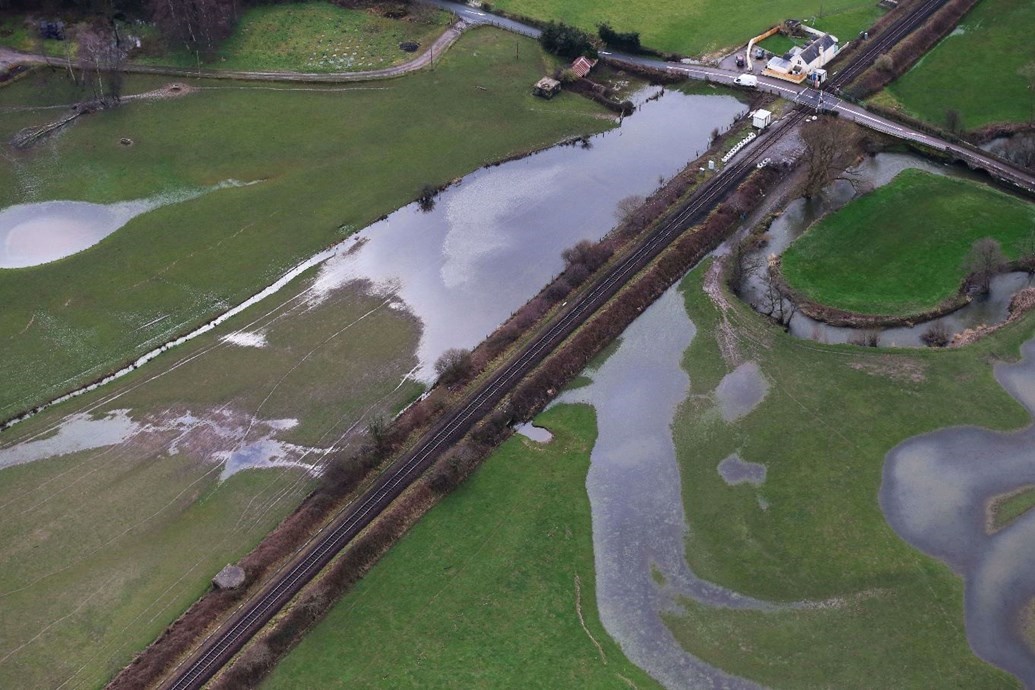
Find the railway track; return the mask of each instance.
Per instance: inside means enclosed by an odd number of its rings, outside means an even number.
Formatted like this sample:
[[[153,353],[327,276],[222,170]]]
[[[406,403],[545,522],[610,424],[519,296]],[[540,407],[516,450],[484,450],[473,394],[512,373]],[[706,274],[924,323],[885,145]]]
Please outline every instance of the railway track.
[[[677,214],[646,236],[639,245],[607,268],[581,296],[571,299],[568,307],[554,318],[539,335],[477,389],[459,407],[435,425],[416,446],[391,465],[362,496],[347,507],[333,522],[301,549],[297,555],[255,595],[200,645],[196,652],[173,669],[161,687],[168,690],[200,689],[225,663],[352,540],[367,525],[433,463],[440,453],[460,440],[481,418],[491,411],[518,382],[615,295],[626,282],[658,256],[678,236],[703,218],[750,173],[782,134],[800,124],[805,112],[798,108],[747,147],[736,162],[728,166],[696,191]],[[849,63],[830,79],[833,86],[845,86],[876,58],[929,17],[946,0],[928,0],[865,46]]]

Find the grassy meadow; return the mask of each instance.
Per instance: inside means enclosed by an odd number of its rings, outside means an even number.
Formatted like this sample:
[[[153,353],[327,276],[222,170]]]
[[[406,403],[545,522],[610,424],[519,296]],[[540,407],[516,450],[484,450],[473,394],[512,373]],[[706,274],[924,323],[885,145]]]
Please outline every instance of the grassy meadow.
[[[148,348],[186,330],[264,287],[294,264],[416,197],[423,184],[443,184],[488,162],[580,133],[593,133],[614,125],[598,105],[570,94],[546,103],[531,96],[529,86],[554,64],[530,40],[515,61],[513,37],[489,28],[467,33],[433,70],[386,82],[339,88],[191,82],[198,91],[177,99],[137,102],[86,117],[34,150],[4,151],[5,165],[0,166],[0,207],[57,198],[107,203],[195,189],[231,179],[259,182],[251,186],[222,189],[141,215],[98,244],[76,255],[33,268],[0,270],[0,333],[5,355],[0,365],[0,419],[110,371]],[[49,72],[0,89],[0,137],[55,118],[62,111],[42,107],[72,102],[76,94],[60,72]],[[154,78],[127,78],[126,93],[146,91],[167,81]]]
[[[1027,0],[983,0],[965,16],[956,30],[942,41],[908,72],[889,86],[877,99],[883,104],[896,107],[938,126],[947,126],[946,112],[951,109],[960,113],[964,129],[975,129],[987,124],[1001,122],[1025,122],[1035,119],[1035,55],[1030,46],[1030,32],[1035,23],[1035,5]]]
[[[431,510],[278,666],[263,688],[543,687],[644,688],[657,686],[643,671],[629,663],[597,618],[589,501],[584,486],[596,430],[592,408],[568,405],[549,410],[535,421],[555,434],[551,443],[542,446],[518,435],[510,439],[462,486]]]
[[[451,18],[447,12],[416,6],[405,19],[389,19],[367,10],[353,10],[318,1],[251,7],[244,11],[232,35],[220,45],[216,54],[203,66],[237,70],[282,70],[308,72],[343,72],[380,69],[411,60],[415,54],[402,51],[398,45],[403,42],[415,42],[425,49],[445,30]],[[150,50],[139,62],[194,68],[197,64],[196,56],[184,50],[171,50],[157,54]]]
[[[808,20],[823,30],[832,32],[844,41],[855,37],[857,33],[871,24],[878,14],[874,3],[862,0],[828,0],[824,1],[782,0],[731,3],[720,0],[695,0],[689,3],[672,0],[653,0],[637,3],[601,3],[588,0],[563,1],[559,0],[500,0],[491,4],[500,9],[543,20],[562,21],[595,32],[598,24],[607,22],[618,31],[635,31],[640,33],[643,45],[660,50],[696,55],[702,55],[744,44],[752,37],[789,18]]]
[[[982,688],[1016,687],[1010,677],[976,658],[967,645],[963,623],[963,582],[945,565],[914,550],[894,533],[883,518],[877,499],[885,453],[908,437],[949,425],[972,424],[998,429],[1015,429],[1031,422],[1029,416],[993,379],[992,362],[1019,358],[1019,345],[1034,332],[1029,318],[965,349],[880,351],[849,346],[826,346],[790,337],[735,300],[721,312],[702,290],[703,269],[696,270],[683,283],[686,307],[699,332],[683,359],[693,387],[673,426],[690,529],[687,544],[688,561],[697,575],[748,595],[776,602],[815,602],[805,608],[761,612],[714,609],[685,600],[683,613],[670,615],[666,622],[686,650],[719,667],[771,687],[924,688],[935,678],[955,687]],[[717,410],[713,390],[731,369],[717,343],[724,332],[743,360],[757,361],[769,385],[767,397],[745,418],[726,424]],[[715,468],[734,450],[745,460],[765,464],[768,474],[762,486],[727,485]]]
[[[1035,206],[978,183],[931,174],[917,170],[901,171],[890,183],[860,197],[838,211],[822,219],[791,245],[783,255],[782,270],[789,283],[813,300],[829,306],[870,314],[911,314],[929,309],[956,293],[966,273],[966,258],[974,241],[989,236],[999,241],[1008,256],[1017,257],[1021,244],[1035,232]]]

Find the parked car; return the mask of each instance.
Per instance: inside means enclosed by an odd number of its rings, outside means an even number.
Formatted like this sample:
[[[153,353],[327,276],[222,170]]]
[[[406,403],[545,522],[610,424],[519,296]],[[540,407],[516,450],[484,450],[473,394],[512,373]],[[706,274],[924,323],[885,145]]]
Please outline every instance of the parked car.
[[[760,60],[766,58],[766,52],[764,48],[756,47],[754,55],[754,58]]]

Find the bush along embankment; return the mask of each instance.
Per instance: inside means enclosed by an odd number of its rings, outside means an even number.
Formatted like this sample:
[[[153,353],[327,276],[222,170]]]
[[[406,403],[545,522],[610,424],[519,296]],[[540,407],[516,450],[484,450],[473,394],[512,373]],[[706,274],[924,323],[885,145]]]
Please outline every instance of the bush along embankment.
[[[251,552],[238,563],[246,573],[245,583],[233,590],[214,589],[204,595],[113,679],[108,690],[128,690],[156,683],[216,625],[244,599],[258,590],[265,576],[287,560],[301,544],[312,536],[395,456],[405,450],[452,405],[461,400],[484,372],[521,346],[535,327],[545,323],[558,307],[574,290],[586,287],[592,274],[607,264],[616,252],[629,247],[647,228],[669,217],[702,179],[698,167],[724,143],[720,136],[709,150],[644,201],[625,212],[621,223],[597,243],[583,242],[565,251],[565,269],[474,349],[461,375],[435,385],[428,393],[389,423],[377,419],[368,426],[366,440],[353,452],[342,451],[329,459],[318,488]],[[472,441],[461,446],[461,454],[449,453],[428,476],[439,476],[435,488],[440,492],[462,480],[504,438],[514,415],[498,412],[471,434]],[[731,224],[761,196],[761,180],[776,175],[767,169],[755,173],[727,203],[722,205],[705,224],[706,236],[721,239],[716,217]],[[272,668],[274,656],[247,651],[256,667]],[[341,579],[341,587],[346,588],[356,579]],[[305,615],[316,621],[312,605]],[[365,561],[353,555],[353,566]],[[696,238],[702,231],[686,235]]]
[[[861,99],[874,94],[905,73],[928,51],[953,30],[964,15],[977,4],[978,0],[948,0],[948,2],[930,17],[923,25],[900,42],[890,51],[881,56],[849,86],[844,90],[848,95],[856,99]],[[882,25],[879,21],[873,33],[878,33]]]
[[[683,277],[685,273],[735,231],[742,217],[779,181],[780,173],[769,168],[754,172],[727,202],[720,205],[699,225],[683,235],[526,378],[503,403],[481,420],[465,438],[437,460],[430,470],[387,509],[301,595],[236,657],[232,664],[215,680],[212,687],[221,690],[256,686],[291,648],[377,561],[442,496],[459,486],[513,431],[514,422],[528,420],[543,409],[599,352],[616,339],[647,307]],[[595,244],[585,243],[565,252],[569,265],[562,275],[570,274],[575,266],[605,265],[610,254],[605,242]],[[528,305],[539,304],[519,311],[502,329],[528,318],[541,307],[549,287]],[[490,337],[476,352],[475,361],[485,358],[498,344]]]

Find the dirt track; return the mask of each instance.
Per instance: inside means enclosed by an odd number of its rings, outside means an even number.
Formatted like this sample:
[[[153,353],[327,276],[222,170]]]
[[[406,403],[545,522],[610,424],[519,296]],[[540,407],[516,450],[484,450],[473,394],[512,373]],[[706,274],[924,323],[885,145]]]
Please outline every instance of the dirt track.
[[[451,26],[425,51],[409,62],[382,69],[356,72],[312,73],[284,71],[254,71],[202,69],[186,69],[171,67],[127,64],[121,69],[128,73],[154,74],[188,78],[237,79],[241,80],[326,83],[341,83],[376,80],[395,77],[419,70],[431,64],[436,57],[442,55],[470,26],[461,20]],[[38,65],[45,64],[61,67],[67,66],[67,60],[23,53],[6,48],[0,47],[0,72],[17,63]]]

